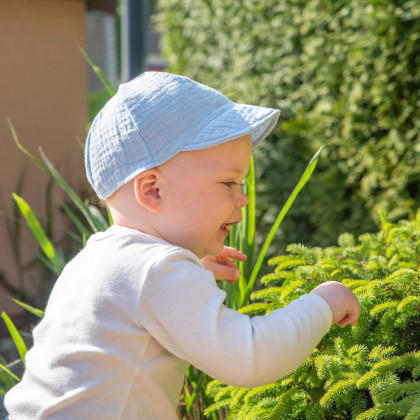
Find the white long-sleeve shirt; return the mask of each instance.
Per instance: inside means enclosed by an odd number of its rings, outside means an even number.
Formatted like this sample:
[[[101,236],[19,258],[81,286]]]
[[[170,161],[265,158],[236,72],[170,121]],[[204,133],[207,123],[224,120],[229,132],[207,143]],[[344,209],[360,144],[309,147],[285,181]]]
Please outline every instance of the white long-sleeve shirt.
[[[251,387],[272,382],[292,372],[307,358],[331,325],[332,313],[326,301],[314,294],[304,295],[284,308],[276,310],[267,315],[250,318],[224,306],[225,292],[218,287],[212,274],[193,253],[137,231],[114,225],[108,231],[93,235],[85,247],[66,267],[54,286],[43,319],[33,332],[34,344],[26,356],[26,368],[22,381],[5,395],[5,405],[12,420],[56,419],[63,420],[87,419],[116,420],[165,420],[177,418],[175,413],[186,369],[190,363],[217,379],[232,385]]]

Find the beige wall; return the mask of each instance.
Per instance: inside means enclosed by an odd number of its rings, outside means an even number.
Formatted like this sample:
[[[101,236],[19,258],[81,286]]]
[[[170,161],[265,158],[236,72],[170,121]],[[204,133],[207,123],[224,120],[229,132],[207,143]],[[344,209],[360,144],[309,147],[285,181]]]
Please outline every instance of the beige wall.
[[[12,207],[11,193],[15,189],[26,162],[27,167],[22,195],[39,215],[45,215],[45,194],[48,177],[30,163],[15,146],[6,118],[10,117],[21,143],[39,157],[38,147],[41,146],[46,155],[57,165],[64,176],[79,193],[86,185],[83,164],[83,156],[78,140],[84,142],[86,130],[87,112],[86,64],[77,46],[85,47],[85,2],[81,0],[0,0],[0,201],[1,208],[10,214]],[[4,217],[0,218],[0,274],[17,285],[19,281],[12,249],[9,242]],[[37,251],[36,243],[30,235],[23,231],[21,250],[23,262],[27,262],[32,259]],[[38,270],[26,270],[20,281],[24,282],[30,295],[36,295],[36,282],[40,275]],[[0,286],[0,310],[6,310],[10,316],[20,312],[17,306],[8,299],[9,292]],[[54,237],[58,240],[62,236],[64,220],[55,207]],[[58,187],[54,192],[59,193]]]

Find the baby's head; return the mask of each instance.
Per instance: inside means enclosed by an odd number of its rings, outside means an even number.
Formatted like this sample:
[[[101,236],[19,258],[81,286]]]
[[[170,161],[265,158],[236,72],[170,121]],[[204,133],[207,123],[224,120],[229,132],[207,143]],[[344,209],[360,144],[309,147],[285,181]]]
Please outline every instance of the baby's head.
[[[257,143],[267,136],[277,121],[279,110],[234,103],[217,91],[181,76],[158,72],[146,72],[130,82],[120,86],[118,92],[106,105],[94,120],[86,142],[85,161],[88,179],[99,198],[107,200],[116,223],[128,226],[161,238],[170,243],[190,250],[200,257],[208,254],[217,255],[221,250],[230,225],[241,221],[241,209],[247,202],[240,185],[247,172],[253,144]]]

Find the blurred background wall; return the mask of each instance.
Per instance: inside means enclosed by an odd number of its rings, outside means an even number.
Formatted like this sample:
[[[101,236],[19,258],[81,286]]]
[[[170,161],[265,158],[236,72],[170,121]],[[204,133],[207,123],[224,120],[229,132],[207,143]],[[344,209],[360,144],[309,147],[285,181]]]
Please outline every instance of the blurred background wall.
[[[85,0],[0,0],[0,194],[2,217],[0,223],[1,250],[0,255],[0,308],[14,317],[15,321],[19,325],[19,308],[9,299],[9,295],[16,295],[19,289],[35,290],[41,274],[37,264],[23,271],[22,266],[30,264],[38,251],[37,245],[24,228],[19,228],[11,218],[13,210],[12,191],[18,191],[38,214],[46,215],[46,192],[49,178],[31,163],[15,145],[7,119],[11,121],[22,144],[39,158],[38,148],[40,144],[50,160],[58,167],[65,178],[76,191],[86,188],[81,145],[84,141],[87,122],[87,68],[85,60],[77,47],[85,47]],[[56,204],[53,209],[53,238],[58,241],[66,227]],[[53,196],[60,191],[54,187]]]

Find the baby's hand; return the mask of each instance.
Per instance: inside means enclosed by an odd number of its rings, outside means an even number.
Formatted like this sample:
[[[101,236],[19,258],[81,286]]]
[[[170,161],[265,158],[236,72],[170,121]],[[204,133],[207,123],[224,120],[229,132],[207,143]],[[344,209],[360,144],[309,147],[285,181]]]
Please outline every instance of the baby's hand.
[[[219,255],[215,256],[211,256],[209,255],[203,258],[202,261],[206,269],[212,271],[216,279],[226,281],[232,283],[236,283],[241,273],[232,260],[235,259],[242,261],[246,260],[247,256],[234,248],[230,247],[224,247],[223,251]]]
[[[341,328],[349,324],[356,326],[361,311],[360,304],[355,294],[342,284],[334,281],[332,281],[323,283],[310,292],[320,296],[326,300],[330,307],[333,315],[333,324],[338,322]]]

